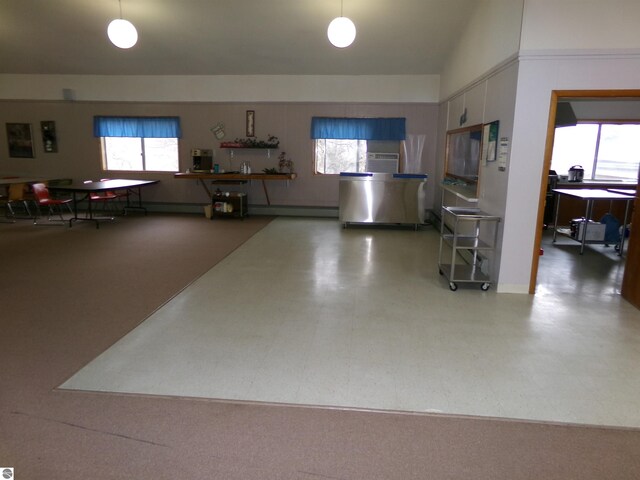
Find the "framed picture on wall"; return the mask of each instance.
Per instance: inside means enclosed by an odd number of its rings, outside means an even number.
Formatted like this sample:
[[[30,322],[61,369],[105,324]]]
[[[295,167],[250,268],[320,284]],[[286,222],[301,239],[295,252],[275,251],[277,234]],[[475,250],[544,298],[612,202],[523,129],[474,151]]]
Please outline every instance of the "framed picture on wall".
[[[255,111],[251,110],[247,110],[249,111],[246,111],[246,136],[249,137],[254,137],[255,135]]]
[[[41,131],[43,144],[43,148],[45,153],[55,153],[58,151],[56,129],[54,121],[41,121]]]
[[[34,158],[31,124],[27,123],[7,123],[6,127],[9,151],[9,156],[17,158]]]

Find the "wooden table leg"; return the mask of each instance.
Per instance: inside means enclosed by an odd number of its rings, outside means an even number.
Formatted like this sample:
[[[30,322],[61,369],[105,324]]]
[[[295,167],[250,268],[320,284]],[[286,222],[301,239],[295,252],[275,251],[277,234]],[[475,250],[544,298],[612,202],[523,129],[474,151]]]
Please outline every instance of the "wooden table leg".
[[[210,201],[212,196],[212,195],[204,180],[202,179],[197,179],[198,183],[200,183],[202,187],[205,191]]]
[[[266,184],[264,180],[262,180],[263,189],[264,191],[267,203],[267,205],[270,205],[270,201],[267,189]]]

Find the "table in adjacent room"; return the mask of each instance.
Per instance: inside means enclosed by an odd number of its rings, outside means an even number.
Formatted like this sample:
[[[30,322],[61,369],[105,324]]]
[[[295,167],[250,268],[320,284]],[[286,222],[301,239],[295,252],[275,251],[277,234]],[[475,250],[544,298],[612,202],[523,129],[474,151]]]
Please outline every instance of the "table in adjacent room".
[[[624,246],[624,242],[630,204],[634,199],[634,195],[625,194],[602,189],[553,189],[552,191],[556,194],[557,198],[554,219],[554,226],[553,241],[555,242],[558,229],[558,216],[560,205],[560,200],[562,196],[578,198],[586,201],[584,229],[583,227],[579,238],[575,239],[581,243],[580,255],[584,252],[584,247],[587,242],[587,233],[588,225],[593,209],[593,204],[595,200],[626,201],[625,212],[622,227],[622,232],[618,246],[618,255],[622,255]]]
[[[610,192],[618,193],[631,196],[635,196],[636,195],[636,191],[635,189],[621,188],[608,188],[606,189]]]

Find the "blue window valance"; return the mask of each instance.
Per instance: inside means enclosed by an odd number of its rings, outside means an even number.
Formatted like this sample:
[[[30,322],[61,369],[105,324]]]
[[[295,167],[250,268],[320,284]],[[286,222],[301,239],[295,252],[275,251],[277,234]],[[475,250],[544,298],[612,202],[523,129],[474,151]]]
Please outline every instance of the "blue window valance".
[[[405,140],[406,136],[406,118],[343,118],[321,117],[313,117],[311,125],[311,139],[345,139],[368,140]]]
[[[94,137],[127,137],[150,138],[181,138],[180,120],[179,117],[127,117],[105,116],[94,116]]]

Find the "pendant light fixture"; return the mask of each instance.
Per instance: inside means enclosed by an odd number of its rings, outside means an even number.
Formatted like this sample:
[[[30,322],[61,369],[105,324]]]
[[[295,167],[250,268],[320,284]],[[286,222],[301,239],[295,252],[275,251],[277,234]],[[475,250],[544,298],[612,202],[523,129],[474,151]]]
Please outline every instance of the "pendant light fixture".
[[[341,0],[341,14],[330,23],[328,27],[327,34],[329,40],[335,47],[342,48],[350,46],[356,38],[356,28],[353,22],[348,18],[343,16],[343,0]]]
[[[127,49],[133,47],[137,43],[138,35],[136,28],[132,23],[126,20],[122,19],[122,13],[121,0],[117,0],[119,1],[120,18],[114,20],[109,24],[107,32],[110,40],[115,46],[123,49]]]

